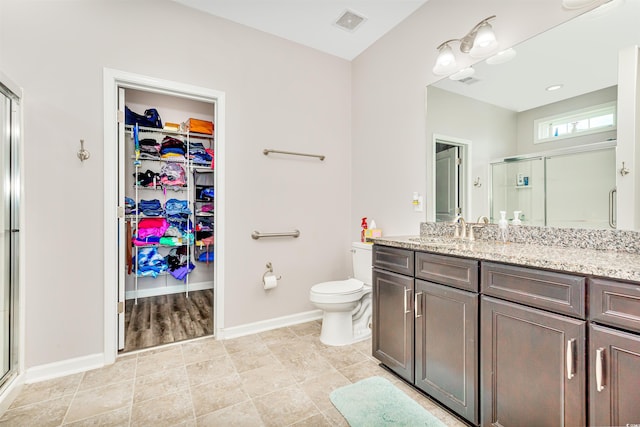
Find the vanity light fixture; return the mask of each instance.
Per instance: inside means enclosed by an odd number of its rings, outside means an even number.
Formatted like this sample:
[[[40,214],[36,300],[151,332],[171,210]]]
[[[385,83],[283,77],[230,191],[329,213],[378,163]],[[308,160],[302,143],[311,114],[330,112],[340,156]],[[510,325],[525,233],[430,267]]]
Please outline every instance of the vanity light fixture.
[[[476,58],[485,57],[495,52],[498,46],[497,40],[489,21],[497,16],[493,15],[484,19],[477,24],[463,37],[459,39],[450,39],[440,44],[437,48],[439,52],[433,71],[435,75],[446,75],[452,73],[456,68],[456,61],[450,44],[456,42],[460,42],[460,51]]]

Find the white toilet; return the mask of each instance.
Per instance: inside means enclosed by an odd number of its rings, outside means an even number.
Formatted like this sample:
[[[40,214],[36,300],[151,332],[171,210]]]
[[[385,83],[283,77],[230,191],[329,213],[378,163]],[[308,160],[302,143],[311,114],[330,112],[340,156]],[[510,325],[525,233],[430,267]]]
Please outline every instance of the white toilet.
[[[372,245],[354,241],[352,245],[352,263],[355,277],[346,280],[325,282],[314,285],[310,291],[310,300],[313,304],[324,312],[320,338],[321,342],[327,345],[336,346],[348,345],[369,338],[371,334],[370,324],[371,320]]]

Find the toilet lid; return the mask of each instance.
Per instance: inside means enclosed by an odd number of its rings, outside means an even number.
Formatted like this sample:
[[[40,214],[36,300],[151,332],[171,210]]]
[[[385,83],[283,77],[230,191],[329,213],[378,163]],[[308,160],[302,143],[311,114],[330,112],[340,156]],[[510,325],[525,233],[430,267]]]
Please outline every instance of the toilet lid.
[[[311,290],[315,293],[320,294],[338,294],[343,295],[355,293],[359,292],[363,289],[364,283],[356,279],[350,279],[342,281],[336,281],[326,282],[314,285]]]

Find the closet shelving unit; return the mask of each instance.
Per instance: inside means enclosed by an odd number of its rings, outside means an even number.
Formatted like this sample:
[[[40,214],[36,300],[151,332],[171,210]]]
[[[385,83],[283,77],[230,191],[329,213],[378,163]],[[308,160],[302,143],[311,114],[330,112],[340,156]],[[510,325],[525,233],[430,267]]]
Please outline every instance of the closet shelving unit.
[[[125,125],[125,135],[132,147],[134,147],[130,162],[133,166],[133,182],[126,194],[136,202],[136,209],[134,214],[125,215],[125,219],[131,223],[132,237],[136,235],[140,221],[145,218],[167,218],[166,214],[158,216],[145,216],[139,209],[140,200],[159,199],[164,209],[167,200],[173,198],[180,200],[186,200],[189,211],[186,230],[182,237],[183,241],[178,245],[151,244],[145,245],[134,245],[132,241],[126,243],[132,246],[134,261],[132,267],[132,289],[126,291],[126,299],[134,299],[136,304],[139,297],[144,297],[183,292],[188,296],[190,290],[206,289],[213,287],[206,284],[199,286],[191,286],[191,277],[201,264],[194,259],[196,251],[195,228],[197,218],[196,207],[202,200],[196,198],[195,174],[206,174],[211,176],[212,188],[215,174],[211,166],[194,162],[188,155],[192,141],[202,141],[204,145],[213,148],[215,136],[184,131],[145,127],[138,126],[138,139],[153,138],[160,144],[165,137],[169,136],[183,140],[186,150],[184,159],[135,158],[134,126]],[[139,250],[146,247],[154,247],[159,249],[159,253],[165,257],[172,248],[186,247],[187,265],[193,263],[197,267],[187,274],[183,282],[175,278],[167,271],[158,273],[156,277],[140,275],[138,270]],[[185,184],[181,186],[173,186],[154,182],[152,186],[138,186],[138,174],[147,170],[159,173],[163,165],[168,163],[178,163],[185,171]],[[148,282],[143,288],[139,287],[142,281]],[[213,211],[205,216],[213,219]],[[205,201],[214,204],[212,198]]]

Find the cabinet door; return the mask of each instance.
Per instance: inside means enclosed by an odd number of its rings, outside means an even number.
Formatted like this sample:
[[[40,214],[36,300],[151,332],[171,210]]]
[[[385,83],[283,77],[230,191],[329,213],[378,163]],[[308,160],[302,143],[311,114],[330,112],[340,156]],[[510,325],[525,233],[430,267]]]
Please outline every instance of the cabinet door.
[[[478,294],[416,279],[415,286],[415,356],[416,362],[415,385],[460,415],[474,424],[478,424],[478,319]]]
[[[481,300],[481,410],[482,425],[509,426],[523,425],[534,426],[581,426],[586,424],[586,410],[585,321],[483,296]]]
[[[638,425],[640,418],[640,357],[640,336],[633,334],[591,324],[589,333],[590,387],[590,425],[599,426],[609,425],[613,426]]]
[[[372,342],[373,356],[400,376],[410,382],[414,379],[414,355],[413,338],[414,333],[413,300],[414,278],[377,269],[373,269],[373,308],[372,312],[373,320]]]

